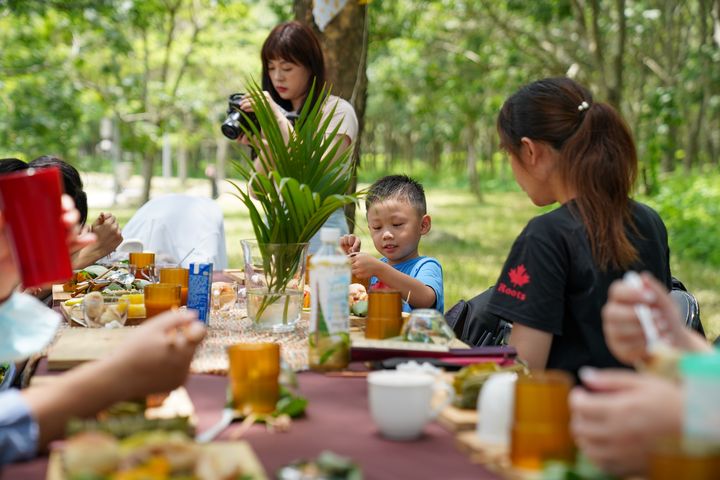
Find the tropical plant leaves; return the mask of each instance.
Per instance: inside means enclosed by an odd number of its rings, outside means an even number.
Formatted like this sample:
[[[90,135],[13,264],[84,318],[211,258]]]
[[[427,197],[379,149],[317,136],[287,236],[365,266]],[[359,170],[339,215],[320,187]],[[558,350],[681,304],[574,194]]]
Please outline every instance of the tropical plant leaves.
[[[254,103],[254,109],[260,128],[249,122],[247,127],[242,125],[243,131],[258,154],[257,160],[243,150],[241,159],[235,163],[238,173],[247,183],[245,189],[230,180],[237,191],[236,195],[248,208],[256,238],[261,243],[301,243],[308,242],[334,211],[356,201],[362,193],[348,194],[351,183],[351,148],[343,148],[342,142],[338,140],[339,125],[331,130],[330,125],[335,106],[328,116],[323,116],[322,106],[328,97],[328,91],[324,88],[319,91],[316,103],[312,101],[315,89],[314,84],[294,126],[294,131],[283,132],[270,104],[257,83],[253,82],[248,92]],[[264,171],[257,171],[256,161]]]

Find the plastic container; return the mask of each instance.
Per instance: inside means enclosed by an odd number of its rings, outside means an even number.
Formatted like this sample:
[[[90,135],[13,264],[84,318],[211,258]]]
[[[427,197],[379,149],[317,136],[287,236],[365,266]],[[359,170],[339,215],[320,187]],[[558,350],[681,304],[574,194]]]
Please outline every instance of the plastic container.
[[[717,402],[720,397],[720,355],[717,351],[711,354],[687,354],[680,360],[680,369],[683,380],[684,390],[684,408],[683,425],[684,437],[692,439],[720,442],[720,411]]]
[[[322,228],[321,233],[322,246],[310,259],[311,305],[309,332],[309,367],[314,370],[335,370],[347,367],[350,357],[349,318],[349,287],[351,279],[350,263],[339,247],[340,230],[335,228]]]

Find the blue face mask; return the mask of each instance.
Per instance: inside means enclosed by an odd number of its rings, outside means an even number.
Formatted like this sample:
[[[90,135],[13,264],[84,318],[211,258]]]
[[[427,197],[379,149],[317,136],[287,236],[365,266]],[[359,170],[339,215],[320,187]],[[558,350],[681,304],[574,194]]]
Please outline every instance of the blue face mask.
[[[52,341],[61,319],[60,315],[32,296],[21,293],[13,293],[9,299],[0,305],[0,363],[18,361],[40,352]]]

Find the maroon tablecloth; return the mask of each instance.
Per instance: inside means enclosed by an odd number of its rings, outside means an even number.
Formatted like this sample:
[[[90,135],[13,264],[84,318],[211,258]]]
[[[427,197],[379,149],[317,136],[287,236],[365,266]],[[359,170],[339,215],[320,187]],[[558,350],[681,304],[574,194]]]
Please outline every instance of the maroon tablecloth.
[[[453,436],[439,425],[432,423],[428,425],[422,438],[412,442],[396,442],[386,440],[379,436],[369,413],[365,378],[347,378],[331,377],[313,373],[299,374],[300,392],[309,399],[306,418],[295,420],[287,433],[268,433],[263,425],[254,425],[243,438],[249,441],[267,471],[269,477],[273,479],[278,468],[296,459],[315,457],[324,449],[353,458],[362,468],[366,479],[495,479],[499,477],[480,466],[471,464],[466,455],[457,450]],[[192,375],[186,384],[198,416],[198,428],[201,432],[219,419],[224,401],[227,381],[224,377],[205,375]],[[44,480],[47,458],[42,457],[31,462],[7,467],[0,478],[10,480]],[[239,425],[234,423],[220,438],[226,440]]]

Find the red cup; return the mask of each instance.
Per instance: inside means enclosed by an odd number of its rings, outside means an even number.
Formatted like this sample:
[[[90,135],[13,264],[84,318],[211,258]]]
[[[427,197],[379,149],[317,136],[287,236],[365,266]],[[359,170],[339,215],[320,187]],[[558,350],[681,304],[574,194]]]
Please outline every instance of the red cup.
[[[16,262],[20,270],[23,286],[27,288],[65,281],[72,276],[72,268],[66,240],[66,229],[62,219],[61,197],[63,190],[60,171],[56,168],[50,167],[39,169],[30,168],[23,171],[0,176],[0,207],[9,231]]]

